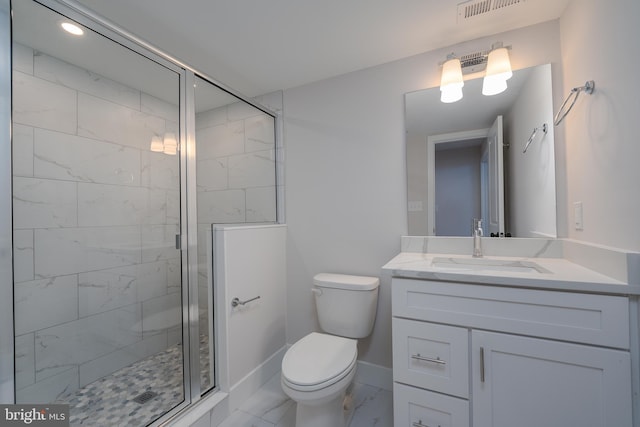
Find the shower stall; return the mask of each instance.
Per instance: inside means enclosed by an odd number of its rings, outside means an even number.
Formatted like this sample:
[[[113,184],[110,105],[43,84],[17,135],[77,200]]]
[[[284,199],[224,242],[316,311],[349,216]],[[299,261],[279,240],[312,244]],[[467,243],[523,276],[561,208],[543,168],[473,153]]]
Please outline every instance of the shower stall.
[[[51,0],[0,0],[0,83],[2,87],[0,131],[0,286],[3,297],[0,309],[0,398],[3,403],[45,404],[69,403],[71,425],[145,425],[161,423],[217,389],[216,332],[211,232],[214,223],[277,223],[276,114],[255,102],[248,101],[72,2]]]

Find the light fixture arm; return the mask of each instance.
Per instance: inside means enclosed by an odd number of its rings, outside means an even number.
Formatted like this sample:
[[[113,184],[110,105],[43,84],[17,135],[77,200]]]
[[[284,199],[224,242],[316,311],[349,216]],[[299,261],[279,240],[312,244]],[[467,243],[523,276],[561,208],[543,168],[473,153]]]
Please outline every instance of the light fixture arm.
[[[578,98],[579,94],[583,91],[587,94],[591,95],[595,88],[595,82],[592,80],[586,82],[584,86],[579,87],[575,87],[572,89],[560,108],[554,119],[554,125],[557,126],[561,123],[571,110]],[[566,108],[567,103],[572,100],[568,107]]]

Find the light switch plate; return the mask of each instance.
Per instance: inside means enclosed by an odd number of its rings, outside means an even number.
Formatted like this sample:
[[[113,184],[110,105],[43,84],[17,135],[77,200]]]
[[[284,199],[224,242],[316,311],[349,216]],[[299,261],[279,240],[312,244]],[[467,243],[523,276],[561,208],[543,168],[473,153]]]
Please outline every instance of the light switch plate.
[[[423,202],[421,201],[409,201],[408,204],[408,211],[411,212],[418,212],[423,211]]]

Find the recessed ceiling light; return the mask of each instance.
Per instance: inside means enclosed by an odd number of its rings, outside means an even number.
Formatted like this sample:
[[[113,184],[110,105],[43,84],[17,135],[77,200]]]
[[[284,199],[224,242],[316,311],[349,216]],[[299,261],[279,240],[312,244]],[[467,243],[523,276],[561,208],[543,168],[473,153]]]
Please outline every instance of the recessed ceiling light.
[[[74,24],[67,22],[63,22],[62,24],[61,22],[61,27],[66,31],[74,35],[82,35],[84,32],[80,27]]]

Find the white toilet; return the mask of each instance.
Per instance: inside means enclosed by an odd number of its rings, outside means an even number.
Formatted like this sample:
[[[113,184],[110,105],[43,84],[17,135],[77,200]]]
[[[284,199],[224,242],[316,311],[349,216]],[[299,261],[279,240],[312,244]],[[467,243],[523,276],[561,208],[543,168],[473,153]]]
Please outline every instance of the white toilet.
[[[377,306],[379,279],[375,277],[369,277],[321,273],[314,276],[314,292],[320,327],[326,334],[313,332],[296,342],[286,353],[283,359],[281,381],[284,392],[293,400],[297,402],[296,427],[344,427],[343,402],[346,390],[355,376],[357,355],[357,339],[370,335],[374,323]]]

